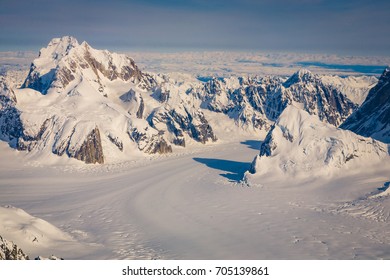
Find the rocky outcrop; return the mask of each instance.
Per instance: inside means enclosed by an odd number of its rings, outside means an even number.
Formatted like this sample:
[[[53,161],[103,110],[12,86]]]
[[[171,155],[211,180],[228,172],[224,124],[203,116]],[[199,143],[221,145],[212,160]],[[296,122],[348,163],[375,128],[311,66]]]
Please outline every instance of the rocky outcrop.
[[[129,135],[132,140],[137,143],[139,149],[149,154],[157,154],[155,153],[161,154],[172,153],[172,148],[163,137],[163,132],[158,132],[154,134],[149,131],[142,131],[137,128],[133,128],[129,131]]]
[[[384,71],[377,85],[371,89],[366,99],[362,104],[339,128],[350,130],[363,136],[368,136],[387,143],[390,143],[390,69],[388,66]]]
[[[44,134],[52,121],[52,119],[46,119],[43,123],[40,128],[36,134],[31,134],[31,132],[28,132],[24,130],[23,129],[22,133],[18,139],[17,144],[17,149],[23,151],[31,151],[38,145],[39,141],[41,141]]]
[[[3,76],[0,76],[0,140],[9,142],[10,146],[15,147],[17,143],[17,139],[22,135],[23,128],[22,123],[20,117],[20,111],[14,106],[17,104],[17,100],[13,90],[9,88]]]
[[[121,151],[123,151],[123,143],[119,138],[114,136],[110,134],[108,134],[107,138]]]
[[[100,163],[100,164],[104,163],[104,158],[99,129],[97,127],[89,133],[81,146],[78,150],[68,150],[68,155],[75,158],[85,162],[86,163]]]
[[[212,129],[204,115],[202,111],[190,112],[185,106],[179,106],[181,107],[170,109],[172,108],[166,107],[155,111],[149,116],[148,120],[151,126],[157,129],[161,123],[165,124],[168,130],[173,133],[175,137],[173,141],[173,144],[185,147],[184,133],[187,133],[189,137],[190,137],[196,141],[204,144],[209,141],[216,141],[217,139]]]
[[[100,133],[98,128],[97,127],[89,133],[87,137],[84,141],[79,150],[73,152],[73,153],[69,151],[70,156],[85,162],[86,163],[104,163],[104,160],[102,144],[100,137]]]
[[[1,236],[0,237],[0,260],[29,260],[29,258],[17,245],[10,241],[8,241]]]
[[[305,111],[312,115],[316,115],[321,119],[335,126],[338,126],[358,107],[336,88],[330,85],[326,85],[319,76],[314,74],[309,71],[302,69],[289,78],[283,85],[286,90],[285,90],[284,94],[290,102],[293,101],[303,104]]]
[[[325,84],[318,75],[313,74],[309,71],[301,69],[284,82],[281,78],[273,77],[254,78],[252,79],[236,78],[220,79],[214,78],[204,84],[203,88],[194,90],[196,95],[203,100],[202,107],[215,112],[223,113],[234,119],[239,126],[267,130],[271,127],[271,123],[277,119],[286,107],[294,102],[302,104],[304,110],[337,127],[358,107],[335,87],[329,84]]]
[[[136,113],[136,117],[139,119],[142,119],[143,118],[144,108],[145,107],[144,102],[142,97],[140,97],[140,104]]]

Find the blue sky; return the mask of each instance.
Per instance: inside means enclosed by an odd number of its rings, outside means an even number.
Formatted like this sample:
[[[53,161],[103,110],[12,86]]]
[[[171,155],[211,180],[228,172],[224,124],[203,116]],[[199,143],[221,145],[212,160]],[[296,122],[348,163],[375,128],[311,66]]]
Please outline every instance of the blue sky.
[[[38,0],[30,1],[0,0],[0,50],[25,49],[38,49],[47,44],[51,38],[66,35],[75,36],[80,41],[87,40],[93,47],[115,49],[186,50],[259,50],[282,51],[317,52],[358,55],[390,55],[390,1],[386,0],[256,0],[188,0],[113,0],[109,1],[95,0],[84,1],[78,0]]]

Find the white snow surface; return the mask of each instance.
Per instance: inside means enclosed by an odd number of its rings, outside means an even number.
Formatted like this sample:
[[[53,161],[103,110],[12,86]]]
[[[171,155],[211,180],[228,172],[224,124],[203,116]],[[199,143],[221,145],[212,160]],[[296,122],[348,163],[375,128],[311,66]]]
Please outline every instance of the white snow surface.
[[[208,146],[185,153],[118,164],[93,165],[55,164],[51,166],[33,166],[25,161],[26,154],[10,149],[5,143],[0,142],[0,205],[13,205],[56,226],[59,230],[45,224],[43,232],[51,228],[58,238],[42,233],[49,238],[38,237],[45,246],[41,247],[19,245],[29,255],[54,255],[68,259],[307,259],[388,259],[390,255],[390,196],[368,198],[389,182],[389,160],[385,158],[377,163],[370,163],[358,169],[345,169],[342,174],[320,179],[309,176],[305,178],[281,177],[276,173],[258,177],[248,185],[240,181],[245,171],[249,168],[251,159],[258,153],[260,143],[259,139],[244,138],[219,145]],[[14,219],[26,216],[27,221],[35,219],[14,208],[1,208],[13,213],[12,224],[21,224]],[[23,231],[16,229],[12,236],[23,236]]]
[[[46,95],[30,89],[14,89],[26,135],[36,135],[47,118],[50,130],[42,136],[43,141],[29,153],[17,151],[0,141],[0,207],[0,235],[16,243],[29,257],[54,255],[68,259],[332,259],[390,259],[390,198],[388,191],[390,162],[386,145],[325,124],[300,110],[290,107],[279,120],[274,131],[277,146],[275,155],[268,158],[269,164],[260,164],[257,169],[261,171],[242,180],[254,156],[258,154],[266,133],[251,128],[241,129],[226,115],[203,110],[204,114],[219,139],[217,143],[199,144],[186,137],[186,148],[174,147],[172,155],[144,155],[129,139],[128,128],[134,127],[148,134],[158,133],[149,127],[146,120],[134,118],[141,93],[145,104],[145,114],[174,107],[178,112],[197,108],[200,101],[179,92],[203,84],[192,76],[176,73],[170,77],[159,75],[152,76],[161,82],[163,89],[170,92],[170,98],[163,107],[152,95],[130,81],[110,80],[99,73],[99,80],[91,69],[83,69],[66,88],[52,87]],[[111,61],[119,67],[129,57],[94,50],[85,43],[79,44],[70,37],[62,39],[69,48],[64,49],[60,41],[54,40],[44,51],[52,59],[35,61],[44,73],[63,63],[71,67],[66,55],[73,59],[81,56],[78,52],[88,48],[105,67]],[[105,165],[87,165],[80,161],[54,155],[52,149],[71,137],[69,146],[75,150],[82,141],[81,137],[98,125],[105,157]],[[213,66],[213,54],[206,54],[195,69],[215,74],[230,72],[220,63]],[[360,100],[368,80],[362,78],[356,82],[356,100]],[[327,81],[350,88],[355,82],[331,76]],[[123,153],[108,139],[108,135],[123,141]],[[223,94],[217,97],[216,104],[224,106],[228,101]],[[226,79],[228,87],[237,86],[237,78]],[[266,57],[258,57],[254,54],[247,59],[268,61]],[[346,163],[347,153],[359,155]],[[254,63],[248,62],[251,71],[260,68]],[[157,129],[165,129],[162,123],[156,123]],[[231,54],[230,60],[238,57]]]
[[[49,255],[54,251],[66,254],[66,251],[74,249],[80,250],[82,247],[69,235],[46,221],[30,215],[21,209],[10,206],[0,206],[0,236],[11,241],[24,251],[28,253],[29,257],[35,257],[35,254],[40,254],[44,253]]]

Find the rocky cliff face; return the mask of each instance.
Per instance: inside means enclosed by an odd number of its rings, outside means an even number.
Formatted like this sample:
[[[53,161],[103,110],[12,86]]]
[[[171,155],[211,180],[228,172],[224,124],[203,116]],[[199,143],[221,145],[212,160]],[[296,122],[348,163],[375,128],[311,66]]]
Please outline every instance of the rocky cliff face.
[[[8,241],[1,236],[0,237],[0,260],[28,260],[29,258],[17,245],[10,241]]]
[[[358,107],[334,86],[324,84],[320,77],[306,70],[300,70],[287,80],[283,85],[285,89],[284,94],[290,101],[294,101],[303,104],[304,110],[313,115],[318,115],[319,118],[335,126],[338,126]]]
[[[68,155],[75,158],[85,162],[88,163],[97,163],[101,164],[104,163],[104,159],[103,152],[100,135],[99,129],[96,127],[89,133],[79,149],[74,151],[68,149]]]
[[[340,127],[344,129],[347,129],[364,136],[369,136],[384,142],[390,143],[390,69],[388,66],[384,71],[377,85],[371,89],[365,100],[362,104]]]
[[[17,139],[21,136],[23,130],[22,125],[20,118],[20,111],[16,107],[17,100],[13,90],[9,88],[3,76],[0,76],[0,140],[9,142],[11,147],[15,147],[17,143]]]
[[[212,111],[226,114],[237,122],[241,126],[267,130],[271,127],[272,122],[276,120],[286,107],[294,102],[302,104],[304,110],[335,126],[337,126],[345,120],[358,106],[350,100],[338,89],[329,84],[325,84],[318,75],[313,74],[309,71],[302,69],[285,81],[277,77],[272,78],[268,77],[253,79],[236,78],[224,79],[212,79],[201,88],[193,90],[203,101],[202,106]]]

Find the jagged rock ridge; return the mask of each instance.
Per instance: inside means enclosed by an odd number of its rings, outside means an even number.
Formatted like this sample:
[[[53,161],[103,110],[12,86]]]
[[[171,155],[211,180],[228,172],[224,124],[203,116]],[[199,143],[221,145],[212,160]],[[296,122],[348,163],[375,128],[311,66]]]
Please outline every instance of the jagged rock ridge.
[[[322,82],[320,77],[305,70],[299,71],[287,80],[279,77],[267,77],[213,78],[206,82],[178,82],[166,75],[143,73],[129,56],[94,49],[85,42],[79,44],[75,38],[68,36],[52,40],[47,47],[42,49],[37,59],[33,61],[28,75],[21,89],[13,91],[5,86],[0,95],[1,108],[0,113],[0,137],[12,146],[36,155],[47,153],[74,158],[89,163],[98,163],[127,160],[141,152],[148,154],[159,153],[168,153],[196,143],[204,144],[217,141],[218,137],[211,124],[214,117],[218,120],[219,114],[227,115],[241,129],[255,133],[260,130],[268,131],[275,121],[289,104],[300,103],[305,111],[317,116],[322,120],[337,126],[352,113],[357,106],[336,88]]]
[[[17,245],[12,242],[5,239],[1,236],[0,237],[0,260],[29,260],[29,258]]]
[[[54,39],[40,51],[38,58],[33,61],[27,78],[17,94],[22,100],[22,104],[17,104],[12,91],[4,90],[1,95],[2,109],[0,118],[4,119],[1,123],[2,139],[11,142],[19,149],[38,154],[45,150],[60,156],[64,155],[90,163],[102,163],[106,160],[130,158],[135,148],[148,154],[172,152],[172,145],[184,147],[189,139],[203,144],[217,140],[212,128],[201,111],[184,104],[189,104],[188,96],[179,92],[175,84],[166,77],[141,72],[133,59],[127,56],[93,49],[85,42],[79,44],[75,38],[66,36]],[[175,96],[171,97],[170,91],[175,92]]]
[[[359,108],[339,127],[350,130],[358,134],[371,137],[390,144],[390,68],[387,67],[380,78],[378,84],[371,89],[365,100]]]

